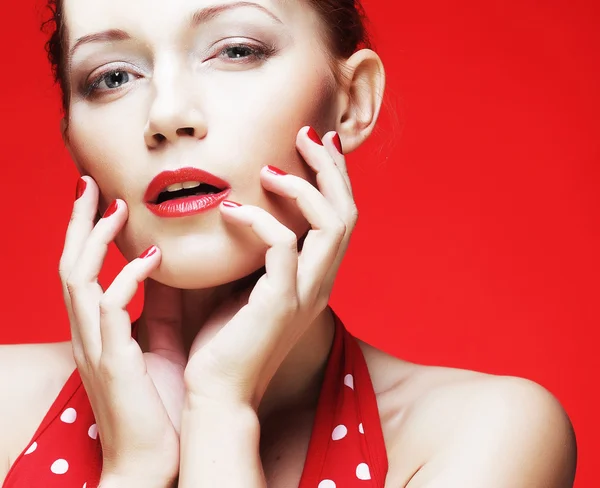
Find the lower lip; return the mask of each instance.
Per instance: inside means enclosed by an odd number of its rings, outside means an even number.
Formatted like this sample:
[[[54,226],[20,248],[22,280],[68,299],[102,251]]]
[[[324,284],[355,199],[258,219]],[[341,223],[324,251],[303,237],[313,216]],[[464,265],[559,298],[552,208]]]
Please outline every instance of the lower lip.
[[[227,189],[219,193],[215,194],[198,195],[166,201],[159,204],[146,203],[147,208],[156,215],[160,217],[183,217],[198,214],[209,210],[217,206],[226,198],[231,189]]]

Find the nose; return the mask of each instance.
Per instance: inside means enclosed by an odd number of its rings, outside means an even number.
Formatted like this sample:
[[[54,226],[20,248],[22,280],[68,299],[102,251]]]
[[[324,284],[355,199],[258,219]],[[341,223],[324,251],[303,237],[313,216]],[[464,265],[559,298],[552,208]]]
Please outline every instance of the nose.
[[[154,97],[151,104],[144,132],[144,137],[146,144],[149,148],[155,149],[165,144],[174,143],[182,137],[201,139],[206,136],[207,128],[204,116],[197,107],[194,100],[194,89],[183,83],[177,83],[176,79],[167,80],[163,78],[159,84],[155,78],[154,89]]]

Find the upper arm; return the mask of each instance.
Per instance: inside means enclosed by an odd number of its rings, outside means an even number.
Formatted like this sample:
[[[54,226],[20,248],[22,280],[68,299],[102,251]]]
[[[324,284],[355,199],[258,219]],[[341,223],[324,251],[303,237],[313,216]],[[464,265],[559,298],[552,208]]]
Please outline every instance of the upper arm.
[[[452,438],[445,440],[443,446],[415,474],[405,488],[481,488],[569,488],[573,486],[576,463],[576,445],[574,431],[568,417],[559,402],[546,390],[533,382],[517,378],[499,377],[477,387],[477,394],[469,395],[464,417]]]
[[[30,344],[0,345],[0,486],[6,475],[14,456],[24,447],[34,433],[64,383],[75,366],[72,356],[70,343],[55,343],[51,344]]]

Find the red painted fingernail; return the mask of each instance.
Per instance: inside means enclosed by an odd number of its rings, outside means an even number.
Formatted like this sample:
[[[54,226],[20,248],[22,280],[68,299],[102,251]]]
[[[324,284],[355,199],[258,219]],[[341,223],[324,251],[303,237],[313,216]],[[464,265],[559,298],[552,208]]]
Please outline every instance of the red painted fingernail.
[[[228,200],[224,200],[222,203],[225,207],[236,208],[241,207],[242,205],[236,202]]]
[[[141,259],[143,259],[151,256],[156,253],[157,249],[158,248],[154,245],[152,246],[151,246],[142,253],[139,257]]]
[[[311,127],[310,127],[307,133],[308,137],[314,142],[322,146],[323,144],[320,138],[315,130]]]
[[[76,196],[75,200],[78,200],[83,194],[86,188],[87,184],[85,180],[81,178],[79,178],[76,188]]]
[[[106,210],[102,218],[106,218],[111,216],[111,215],[115,213],[118,208],[118,204],[117,200],[114,200],[111,204]]]
[[[340,154],[343,154],[343,150],[340,137],[338,133],[336,132],[332,139],[332,141]]]
[[[278,175],[287,175],[287,173],[276,167],[268,165],[267,168],[268,171],[273,174]]]

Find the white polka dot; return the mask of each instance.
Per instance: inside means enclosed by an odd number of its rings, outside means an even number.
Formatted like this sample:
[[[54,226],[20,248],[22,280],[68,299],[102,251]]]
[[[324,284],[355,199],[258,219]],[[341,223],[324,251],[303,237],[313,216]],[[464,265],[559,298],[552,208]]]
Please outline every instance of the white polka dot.
[[[318,486],[318,488],[336,488],[336,483],[331,480],[327,479],[322,481],[321,481]]]
[[[60,418],[62,422],[69,424],[70,424],[74,423],[77,417],[77,413],[75,409],[73,408],[68,408],[62,413]]]
[[[348,432],[347,428],[343,425],[339,425],[333,430],[332,435],[332,440],[338,440],[342,439],[346,436]]]
[[[370,472],[368,465],[366,463],[362,463],[357,466],[356,471],[356,475],[358,479],[365,480],[369,480],[371,479]]]
[[[344,378],[344,384],[352,389],[354,389],[354,382],[353,375],[351,374],[347,374]]]
[[[98,434],[97,425],[98,424],[92,424],[88,430],[88,436],[93,439],[96,439]]]
[[[37,442],[33,442],[24,454],[26,455],[31,453],[35,451],[36,450],[38,445]]]
[[[87,482],[85,483],[84,484],[82,488],[86,488],[87,486]]]
[[[364,424],[360,423],[358,429],[361,434],[364,434],[364,430],[363,425]]]
[[[54,474],[58,474],[60,475],[64,474],[68,471],[69,467],[68,463],[66,460],[62,459],[57,459],[52,465],[50,469]]]

